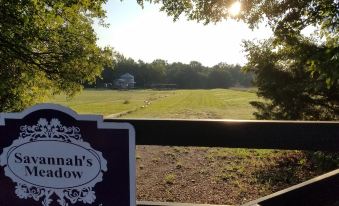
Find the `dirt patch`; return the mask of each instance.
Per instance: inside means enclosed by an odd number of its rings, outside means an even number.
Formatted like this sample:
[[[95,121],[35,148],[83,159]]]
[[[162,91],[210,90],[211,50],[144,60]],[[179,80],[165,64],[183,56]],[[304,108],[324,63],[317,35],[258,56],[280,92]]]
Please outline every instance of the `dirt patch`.
[[[254,150],[246,149],[236,149],[180,147],[137,146],[137,200],[195,203],[224,204],[230,204],[234,205],[241,204],[301,182],[320,174],[309,161],[304,153],[299,151]]]

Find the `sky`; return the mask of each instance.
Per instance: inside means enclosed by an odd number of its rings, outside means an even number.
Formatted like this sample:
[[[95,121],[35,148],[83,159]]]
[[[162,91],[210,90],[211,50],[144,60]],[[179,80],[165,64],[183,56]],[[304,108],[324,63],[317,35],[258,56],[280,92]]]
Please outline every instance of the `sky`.
[[[108,29],[95,24],[94,28],[98,38],[97,44],[102,47],[107,46],[111,46],[118,52],[127,57],[146,62],[151,62],[156,59],[163,59],[168,61],[168,63],[177,62],[188,63],[191,61],[198,61],[207,66],[213,66],[221,62],[232,64],[238,64],[242,65],[246,63],[246,59],[242,44],[242,40],[258,40],[270,37],[272,33],[269,28],[263,26],[253,31],[245,24],[231,20],[225,21],[215,24],[204,25],[193,21],[187,21],[184,16],[175,22],[166,13],[158,11],[160,6],[146,3],[143,10],[136,2],[136,0],[125,0],[122,2],[119,0],[110,0],[105,6],[107,13],[107,19],[104,21],[109,24]]]

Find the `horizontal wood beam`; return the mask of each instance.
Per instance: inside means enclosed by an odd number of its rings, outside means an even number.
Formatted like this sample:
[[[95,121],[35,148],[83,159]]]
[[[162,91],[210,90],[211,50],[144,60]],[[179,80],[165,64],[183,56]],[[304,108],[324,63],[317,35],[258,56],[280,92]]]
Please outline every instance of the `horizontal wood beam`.
[[[136,133],[136,144],[141,145],[185,146],[221,147],[238,148],[278,149],[286,149],[334,151],[339,151],[339,122],[289,121],[248,121],[226,120],[198,120],[152,119],[105,119],[106,122],[129,122],[135,127]]]
[[[242,206],[295,206],[303,205],[312,206],[332,206],[336,203],[337,206],[339,203],[339,169],[333,171],[317,177],[310,180],[291,187],[272,194],[258,199],[245,204]]]

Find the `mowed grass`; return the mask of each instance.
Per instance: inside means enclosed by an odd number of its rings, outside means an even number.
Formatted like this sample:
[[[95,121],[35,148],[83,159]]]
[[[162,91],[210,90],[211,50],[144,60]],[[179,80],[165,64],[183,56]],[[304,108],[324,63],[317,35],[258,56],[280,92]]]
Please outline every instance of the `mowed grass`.
[[[124,117],[136,117],[159,118],[173,118],[196,119],[253,119],[253,114],[254,110],[249,103],[250,101],[257,100],[255,93],[245,91],[241,91],[221,89],[216,89],[212,90],[176,90],[172,95],[154,102],[145,108],[129,114]]]
[[[115,90],[85,90],[81,93],[71,99],[67,99],[66,97],[61,95],[51,99],[51,102],[68,106],[76,111],[80,113],[88,113],[101,114],[105,116],[114,114],[125,113],[125,115],[119,115],[125,118],[163,118],[200,119],[254,119],[253,114],[254,110],[248,102],[258,100],[254,92],[226,89],[214,89],[212,90],[170,90],[166,91],[144,90],[117,91]]]
[[[152,101],[159,98],[164,98],[171,94],[171,91],[157,92],[159,91],[145,90],[131,90],[127,91],[107,90],[85,90],[71,98],[68,98],[64,95],[58,95],[51,98],[48,102],[59,104],[70,107],[71,108],[79,113],[86,114],[100,114],[105,116],[107,115],[120,113],[137,109],[143,106],[146,101]]]

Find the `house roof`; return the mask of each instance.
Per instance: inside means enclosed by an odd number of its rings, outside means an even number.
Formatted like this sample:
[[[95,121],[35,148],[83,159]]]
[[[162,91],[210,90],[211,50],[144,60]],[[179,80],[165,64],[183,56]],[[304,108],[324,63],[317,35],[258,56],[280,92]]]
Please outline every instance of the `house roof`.
[[[120,78],[134,78],[134,76],[128,73],[126,73],[122,75],[121,74]]]

